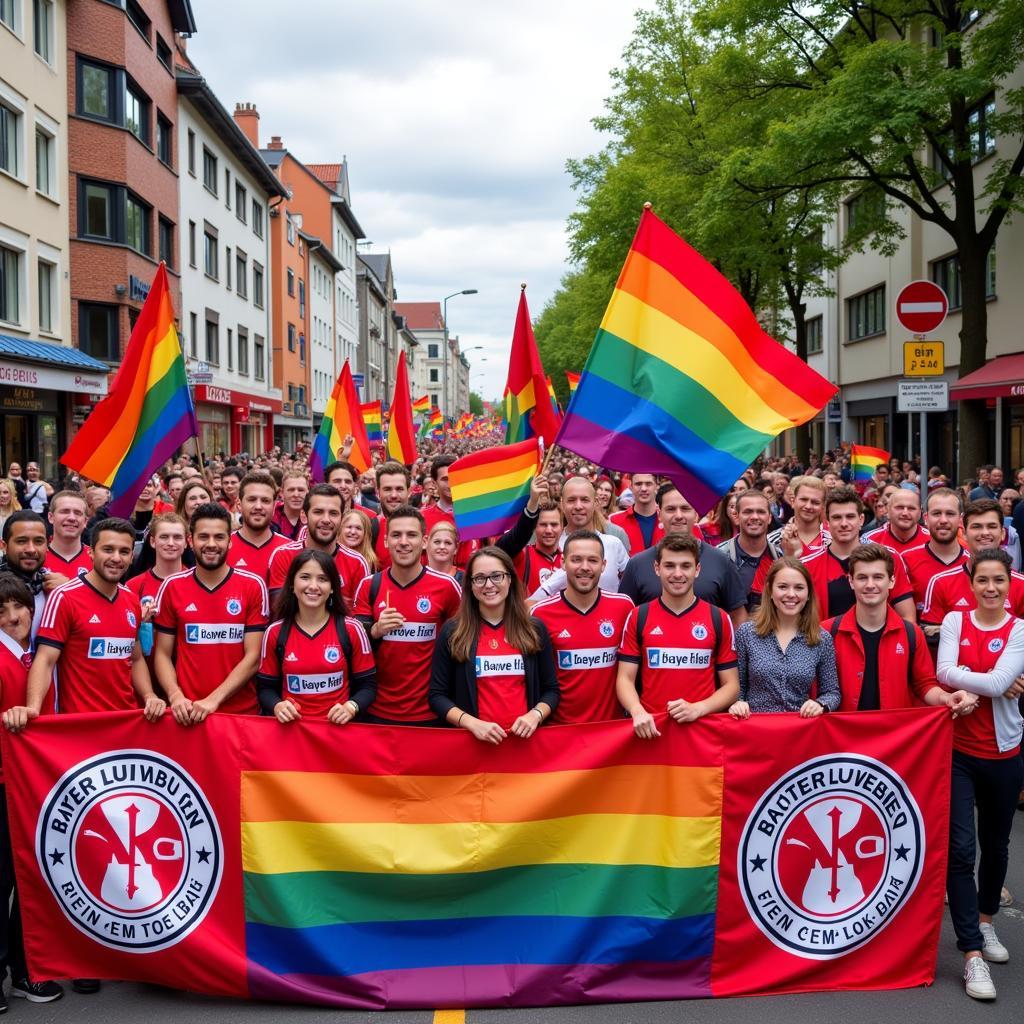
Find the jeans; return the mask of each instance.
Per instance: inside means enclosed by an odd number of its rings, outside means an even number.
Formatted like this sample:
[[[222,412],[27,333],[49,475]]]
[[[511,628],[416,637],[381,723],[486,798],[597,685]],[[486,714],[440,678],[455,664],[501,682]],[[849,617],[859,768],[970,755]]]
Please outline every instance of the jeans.
[[[14,980],[20,980],[27,977],[19,901],[15,887],[15,877],[8,819],[8,812],[4,786],[0,783],[0,985],[8,967]],[[11,902],[12,891],[14,895]]]

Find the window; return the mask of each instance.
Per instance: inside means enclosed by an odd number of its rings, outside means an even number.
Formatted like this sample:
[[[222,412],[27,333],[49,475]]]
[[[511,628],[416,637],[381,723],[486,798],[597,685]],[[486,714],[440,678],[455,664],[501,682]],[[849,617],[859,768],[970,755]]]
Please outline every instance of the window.
[[[219,365],[219,325],[216,321],[206,320],[206,361],[213,365]]]
[[[228,328],[226,334],[227,362],[227,368],[229,371],[233,370],[234,357],[233,348],[233,334],[232,329]]]
[[[257,237],[263,239],[263,209],[258,200],[254,198],[252,201],[252,224],[253,230]]]
[[[296,348],[296,334],[295,325],[291,323],[287,324],[288,348],[289,352],[295,352]]]
[[[256,334],[254,337],[253,362],[253,372],[256,380],[264,380],[264,363],[265,341],[263,336]]]
[[[299,357],[300,365],[305,365],[306,361],[306,339],[304,333],[299,333]]]
[[[86,303],[79,303],[79,348],[93,357],[115,363],[119,358],[118,308],[114,306]]]
[[[435,384],[439,382],[439,372],[436,368],[432,368],[429,372],[430,376],[429,379],[429,383],[435,383]]]
[[[116,240],[114,211],[116,190],[113,186],[99,183],[87,182],[82,186],[83,202],[79,209],[79,233],[85,236],[110,240]]]
[[[288,244],[294,246],[295,242],[295,225],[290,215],[286,213],[286,235]]]
[[[235,188],[235,210],[237,219],[243,223],[246,223],[247,211],[247,191],[243,185],[239,184],[236,179]]]
[[[206,275],[214,279],[218,279],[218,240],[216,236],[208,231],[204,231],[204,271]]]
[[[885,198],[883,193],[873,188],[867,188],[846,202],[847,220],[847,232],[869,232],[872,225],[876,225],[883,219],[885,212]]]
[[[203,171],[204,185],[213,195],[217,195],[218,181],[218,177],[217,158],[204,146],[203,153]]]
[[[195,145],[196,137],[194,131],[189,129],[187,133],[187,148],[188,170],[191,175],[195,176],[196,170],[196,150]]]
[[[196,223],[190,220],[189,225],[189,263],[191,267],[196,267]]]
[[[198,359],[198,338],[197,313],[190,313],[190,356],[194,359]]]
[[[126,87],[125,127],[142,142],[148,145],[150,136],[149,127],[149,100],[136,88],[130,85]]]
[[[808,355],[821,353],[823,349],[823,319],[820,315],[811,319],[806,322],[807,350]]]
[[[0,0],[0,22],[8,26],[16,35],[19,34],[18,16],[20,9],[20,0]]]
[[[287,285],[287,294],[293,298],[295,294],[295,276],[292,269],[288,268],[286,273]]]
[[[156,39],[156,51],[157,57],[160,62],[167,70],[173,74],[172,65],[172,50],[166,41],[158,33]]]
[[[226,286],[229,291],[232,287],[232,254],[230,246],[225,246],[225,264]]]
[[[238,371],[240,375],[248,376],[249,372],[249,342],[247,329],[239,325],[237,331],[237,357]]]
[[[37,124],[35,133],[36,149],[36,189],[47,196],[54,196],[56,189],[55,138]]]
[[[298,283],[299,291],[298,297],[299,301],[299,307],[300,317],[305,318],[306,312],[306,290],[304,280],[300,279]]]
[[[137,0],[125,0],[124,8],[128,18],[144,37],[149,40],[151,21]]]
[[[136,251],[149,256],[151,251],[150,238],[149,208],[129,194],[126,198],[125,234],[125,242]]]
[[[996,295],[996,253],[994,249],[991,249],[988,254],[986,266],[986,275],[985,292],[986,298],[994,298]]]
[[[246,254],[236,249],[236,272],[235,276],[237,293],[240,298],[244,299],[248,299],[248,266]]]
[[[19,142],[21,113],[0,102],[0,168],[13,176],[19,176],[21,160]]]
[[[439,358],[439,345],[434,343],[428,344],[428,358],[434,359]]]
[[[158,158],[169,167],[173,166],[172,148],[173,144],[173,138],[172,123],[161,114],[157,114],[156,150]]]
[[[431,393],[431,403],[432,407],[439,407],[439,393]]]
[[[93,64],[79,58],[78,67],[79,72],[78,89],[78,113],[117,124],[119,120],[116,98],[116,69],[103,65]]]
[[[958,254],[954,254],[933,262],[930,266],[930,279],[945,291],[947,297],[950,311],[962,308],[962,285],[960,267]],[[985,294],[986,299],[995,298],[995,252],[990,250],[986,261]]]
[[[848,341],[854,341],[884,333],[885,329],[885,286],[883,285],[847,300],[848,324]]]
[[[165,262],[169,268],[174,268],[174,224],[160,215],[158,219],[158,253],[159,259]]]
[[[34,46],[35,51],[46,63],[52,63],[54,24],[54,0],[33,0],[33,12]]]
[[[43,260],[38,260],[38,308],[39,330],[43,332],[52,333],[55,321],[54,310],[54,301],[56,297],[56,265]]]
[[[968,127],[970,151],[973,161],[979,161],[996,150],[996,136],[989,126],[990,120],[995,114],[995,103],[994,96],[990,95],[971,109],[968,113]]]
[[[264,306],[264,272],[263,267],[259,264],[254,262],[253,269],[253,302],[256,307],[262,309]]]
[[[20,296],[21,292],[20,281],[22,253],[4,246],[0,246],[0,321],[5,321],[11,323],[20,323]]]
[[[225,171],[225,204],[227,209],[231,210],[231,174],[230,170],[226,168]]]

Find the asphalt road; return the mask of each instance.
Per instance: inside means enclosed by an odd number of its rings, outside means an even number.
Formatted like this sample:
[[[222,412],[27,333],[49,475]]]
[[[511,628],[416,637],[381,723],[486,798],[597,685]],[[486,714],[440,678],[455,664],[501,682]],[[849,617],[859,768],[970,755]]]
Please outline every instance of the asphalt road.
[[[867,993],[838,993],[676,1002],[595,1005],[522,1010],[473,1010],[465,1011],[371,1013],[224,1000],[130,983],[105,983],[100,994],[80,997],[69,990],[63,1000],[39,1006],[13,999],[8,1018],[40,1024],[55,1022],[82,1024],[136,1024],[267,1024],[278,1021],[356,1024],[386,1020],[387,1024],[518,1024],[672,1024],[684,1018],[688,1024],[830,1024],[833,1020],[853,1024],[957,1024],[1017,1022],[1024,1020],[1024,884],[1024,813],[1017,813],[1011,847],[1008,886],[1019,898],[1015,906],[1002,910],[996,922],[999,935],[1012,954],[1010,964],[991,967],[1000,996],[994,1004],[977,1003],[963,994],[961,961],[947,916],[940,941],[935,985],[929,988]]]

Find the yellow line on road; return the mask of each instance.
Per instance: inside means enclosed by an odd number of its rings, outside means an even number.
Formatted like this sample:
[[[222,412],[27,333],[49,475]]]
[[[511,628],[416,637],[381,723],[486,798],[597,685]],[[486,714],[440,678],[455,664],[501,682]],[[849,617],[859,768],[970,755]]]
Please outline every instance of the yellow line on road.
[[[465,1010],[461,1009],[438,1009],[434,1011],[433,1024],[465,1024]]]

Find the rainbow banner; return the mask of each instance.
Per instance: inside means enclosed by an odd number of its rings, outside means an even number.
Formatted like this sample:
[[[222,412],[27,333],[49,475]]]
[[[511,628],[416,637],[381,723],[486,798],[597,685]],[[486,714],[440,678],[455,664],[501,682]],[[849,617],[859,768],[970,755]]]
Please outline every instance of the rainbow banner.
[[[383,445],[383,423],[382,402],[378,400],[361,404],[361,414],[370,445]]]
[[[313,481],[323,481],[326,466],[340,457],[346,436],[351,435],[354,441],[348,460],[362,474],[372,465],[368,438],[348,360],[346,360],[329,398],[317,436],[314,440],[310,458],[310,473]]]
[[[272,718],[213,714],[200,729],[145,722],[140,712],[42,717],[19,736],[3,732],[2,753],[30,976],[137,980],[219,995],[360,1009],[512,1007],[928,985],[934,978],[944,890],[952,726],[947,708],[921,708],[885,713],[830,714],[809,724],[794,714],[756,715],[746,723],[715,714],[685,726],[658,715],[659,739],[638,740],[628,720],[541,728],[528,741],[510,737],[494,748],[462,730],[350,725],[340,728],[313,718],[283,726]]]
[[[175,326],[166,268],[161,262],[130,338],[125,354],[107,397],[100,402],[75,434],[60,461],[86,478],[102,484],[111,490],[110,515],[129,517],[142,490],[155,471],[189,438],[198,436],[194,406],[188,384],[184,360]]]
[[[890,452],[875,447],[851,444],[850,467],[854,484],[864,488],[873,477],[878,466],[883,465],[888,466],[890,458]]]
[[[578,386],[580,379],[580,374],[569,371],[564,371],[567,379],[570,397],[574,394]]]
[[[539,470],[541,459],[538,438],[531,438],[519,444],[482,449],[464,456],[450,466],[449,473],[454,515],[460,541],[496,536],[512,527],[529,501],[530,483]]]
[[[709,510],[777,434],[812,419],[838,389],[765,332],[750,309],[729,281],[646,207],[560,431],[556,443],[609,469],[669,476],[700,514]]]

